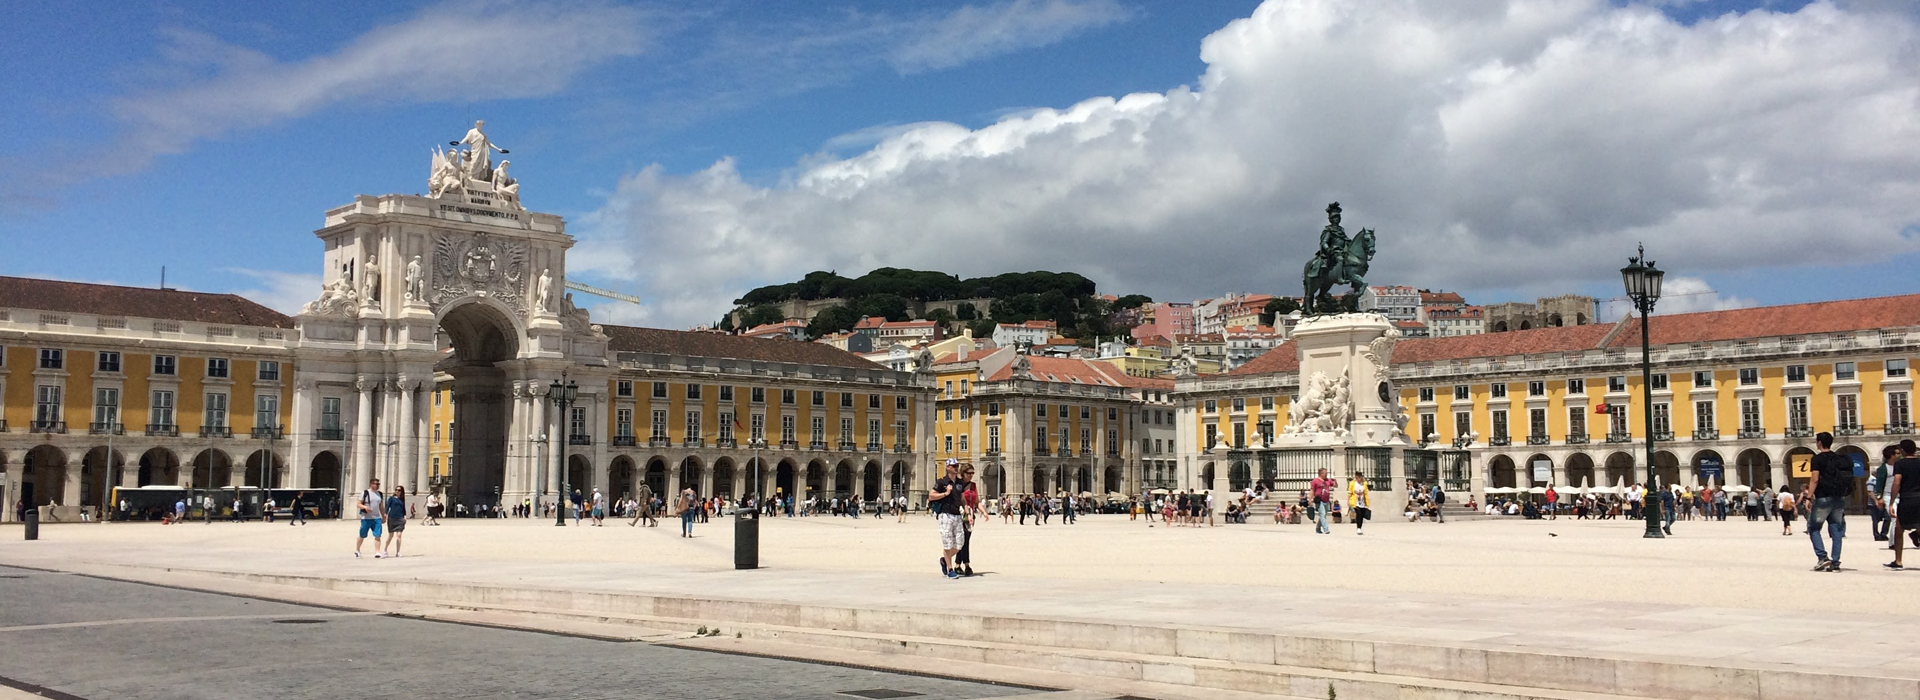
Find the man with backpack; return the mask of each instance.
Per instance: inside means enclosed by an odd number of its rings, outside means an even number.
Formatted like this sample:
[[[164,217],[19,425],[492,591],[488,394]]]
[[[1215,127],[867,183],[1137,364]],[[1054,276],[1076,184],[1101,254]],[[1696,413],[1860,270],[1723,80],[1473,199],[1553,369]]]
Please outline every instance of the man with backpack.
[[[1444,506],[1446,502],[1446,495],[1441,485],[1437,482],[1432,486],[1430,496],[1434,509],[1434,522],[1441,523],[1445,523],[1444,512]]]
[[[1809,486],[1812,500],[1805,525],[1818,561],[1814,571],[1839,572],[1841,564],[1842,541],[1845,535],[1844,512],[1853,487],[1853,462],[1845,456],[1832,451],[1833,434],[1821,431],[1815,438],[1820,451],[1811,460],[1811,479]],[[1823,544],[1820,529],[1824,522],[1832,539],[1832,555],[1830,559]]]
[[[358,559],[361,555],[361,546],[370,533],[378,548],[382,540],[382,526],[385,515],[385,497],[380,490],[380,482],[377,478],[371,480],[356,502],[356,507],[360,520],[359,533],[356,543],[354,555]],[[376,552],[375,558],[383,558],[382,552]]]

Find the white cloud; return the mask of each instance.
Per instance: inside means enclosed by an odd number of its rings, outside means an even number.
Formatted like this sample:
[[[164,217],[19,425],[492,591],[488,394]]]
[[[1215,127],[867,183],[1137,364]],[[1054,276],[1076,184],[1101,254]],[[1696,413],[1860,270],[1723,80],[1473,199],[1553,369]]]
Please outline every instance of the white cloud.
[[[1113,0],[1011,0],[984,6],[964,6],[938,20],[913,29],[891,54],[890,61],[902,74],[955,67],[977,60],[1056,43],[1078,33],[1129,19],[1133,13]]]
[[[1615,7],[1603,0],[1273,0],[1203,40],[1199,51],[1209,67],[1194,88],[1087,100],[1067,108],[1026,111],[977,130],[943,123],[913,125],[852,156],[810,156],[777,186],[746,183],[730,159],[685,176],[649,167],[622,180],[603,208],[583,222],[599,272],[636,282],[652,305],[652,321],[670,327],[710,321],[745,289],[823,268],[855,273],[881,264],[940,269],[965,275],[1029,269],[1079,270],[1111,289],[1190,299],[1228,288],[1293,290],[1331,199],[1344,202],[1348,229],[1376,228],[1381,246],[1371,277],[1469,291],[1610,282],[1637,240],[1668,269],[1695,274],[1757,267],[1851,262],[1920,250],[1911,232],[1920,191],[1920,28],[1907,16],[1858,13],[1819,1],[1791,14],[1757,11],[1683,25],[1646,6]]]
[[[296,315],[304,304],[318,297],[322,282],[320,274],[299,273],[241,268],[228,268],[224,271],[252,278],[254,287],[235,291],[233,293],[285,314]]]
[[[1722,293],[1716,290],[1704,279],[1697,277],[1667,277],[1663,282],[1661,296],[1655,305],[1654,315],[1668,315],[1753,307],[1760,305],[1756,300]],[[1622,297],[1603,301],[1599,319],[1607,321],[1617,320],[1634,311],[1629,299]]]

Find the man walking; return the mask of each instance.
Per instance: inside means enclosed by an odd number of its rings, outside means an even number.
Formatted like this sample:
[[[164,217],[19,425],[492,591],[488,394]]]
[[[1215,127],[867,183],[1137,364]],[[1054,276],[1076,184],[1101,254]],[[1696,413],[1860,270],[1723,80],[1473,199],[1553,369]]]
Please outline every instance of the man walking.
[[[691,486],[686,486],[678,496],[677,503],[682,525],[682,537],[687,538],[692,538],[692,527],[699,505],[697,497]]]
[[[1899,445],[1888,445],[1883,450],[1882,463],[1871,474],[1867,483],[1870,502],[1870,515],[1872,522],[1872,534],[1875,541],[1887,541],[1892,518],[1889,512],[1891,501],[1890,482],[1894,464],[1901,456]]]
[[[1814,571],[1839,572],[1841,565],[1842,541],[1845,535],[1844,511],[1846,506],[1846,498],[1852,491],[1852,463],[1850,459],[1832,451],[1833,434],[1821,431],[1815,438],[1820,451],[1811,460],[1812,473],[1809,488],[1812,498],[1806,526],[1818,562]],[[1832,554],[1830,559],[1823,544],[1820,529],[1824,523],[1832,539]]]
[[[958,475],[958,460],[949,458],[945,466],[945,476],[937,480],[929,492],[929,506],[936,516],[943,553],[940,559],[940,567],[942,574],[950,579],[960,578],[960,572],[954,568],[955,557],[964,544],[965,534],[961,503],[963,486]]]
[[[1895,571],[1903,569],[1903,557],[1906,541],[1902,536],[1905,531],[1913,530],[1920,533],[1920,458],[1916,458],[1916,446],[1913,440],[1907,439],[1898,444],[1900,457],[1891,470],[1889,492],[1893,494],[1893,524],[1891,534],[1894,559],[1885,566]]]
[[[1325,467],[1318,469],[1318,476],[1310,482],[1310,487],[1316,523],[1316,533],[1321,534],[1330,534],[1329,516],[1330,502],[1330,497],[1335,485],[1332,480],[1328,478],[1328,471]]]
[[[1430,498],[1434,508],[1434,522],[1439,523],[1445,523],[1444,512],[1444,507],[1447,499],[1446,494],[1440,483],[1436,481],[1431,488],[1431,494]]]
[[[596,487],[593,492],[591,501],[593,525],[597,527],[603,526],[606,513],[606,505],[605,498],[601,491]]]
[[[360,520],[359,533],[356,543],[354,554],[356,558],[360,557],[362,544],[370,533],[378,549],[382,540],[382,522],[385,515],[385,499],[380,490],[380,482],[377,478],[371,480],[356,502],[356,506]],[[376,552],[375,557],[380,558],[383,554]]]

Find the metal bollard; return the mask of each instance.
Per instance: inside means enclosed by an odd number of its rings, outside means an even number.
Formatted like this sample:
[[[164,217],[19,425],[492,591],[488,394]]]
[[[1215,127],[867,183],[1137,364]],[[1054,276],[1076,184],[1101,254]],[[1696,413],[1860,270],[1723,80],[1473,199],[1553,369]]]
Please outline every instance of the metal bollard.
[[[39,514],[37,508],[31,508],[26,511],[24,522],[25,540],[30,541],[38,540],[39,536]]]
[[[755,509],[736,509],[734,563],[736,570],[758,569],[759,531],[759,518]]]

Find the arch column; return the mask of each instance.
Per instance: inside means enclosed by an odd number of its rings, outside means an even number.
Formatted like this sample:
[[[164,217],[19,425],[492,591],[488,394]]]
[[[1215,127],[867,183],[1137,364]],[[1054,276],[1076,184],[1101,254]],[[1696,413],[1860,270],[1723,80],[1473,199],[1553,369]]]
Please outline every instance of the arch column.
[[[393,397],[399,408],[398,430],[396,437],[400,443],[397,450],[396,481],[404,483],[409,496],[419,492],[422,481],[418,467],[419,433],[415,398],[418,382],[409,375],[401,375],[396,383]]]
[[[352,480],[347,489],[354,492],[365,487],[373,474],[374,448],[373,403],[376,383],[369,377],[363,375],[356,378],[355,385],[357,392],[356,421],[353,427],[353,448],[348,469]]]
[[[314,417],[316,387],[312,378],[298,378],[295,383],[290,425],[285,426],[283,435],[289,440],[289,453],[288,466],[291,471],[285,483],[292,488],[303,489],[312,487],[309,470],[299,466],[308,464],[313,453],[312,447],[315,437],[313,432],[317,427]]]

